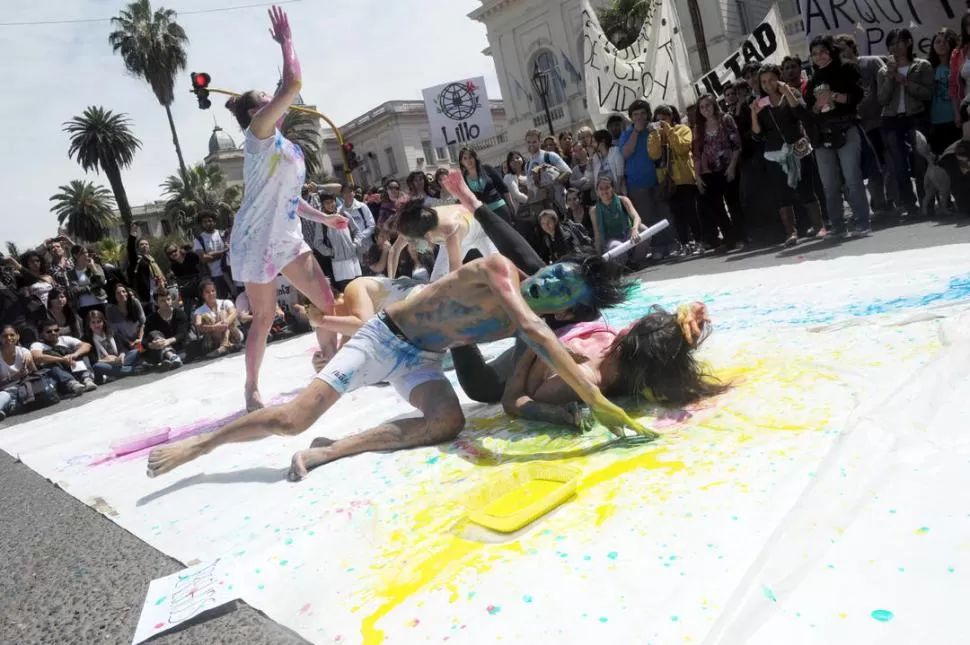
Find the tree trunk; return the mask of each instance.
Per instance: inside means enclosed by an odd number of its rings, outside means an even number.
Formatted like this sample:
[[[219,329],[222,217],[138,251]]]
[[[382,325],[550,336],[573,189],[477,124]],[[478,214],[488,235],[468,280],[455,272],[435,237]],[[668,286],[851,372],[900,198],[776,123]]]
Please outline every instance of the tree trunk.
[[[123,185],[119,168],[115,160],[113,159],[102,159],[101,164],[102,168],[105,172],[114,195],[123,224],[123,234],[127,235],[129,229],[132,223],[133,217],[125,189]]]
[[[169,104],[164,106],[166,112],[173,138],[173,142],[176,152],[183,182],[188,186],[188,173],[180,146],[174,121]]]
[[[708,50],[707,51],[706,38],[701,13],[699,7],[698,0],[687,0],[699,60],[702,74],[705,74],[710,71],[711,67]]]

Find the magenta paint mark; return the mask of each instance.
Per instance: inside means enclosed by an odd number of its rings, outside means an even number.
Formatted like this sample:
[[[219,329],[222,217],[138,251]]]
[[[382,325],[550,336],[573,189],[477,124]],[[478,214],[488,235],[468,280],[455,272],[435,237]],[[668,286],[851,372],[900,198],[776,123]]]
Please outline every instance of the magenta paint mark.
[[[131,461],[143,457],[154,447],[171,443],[186,438],[212,432],[246,414],[243,410],[218,418],[207,418],[185,426],[157,428],[113,443],[110,447],[110,452],[99,455],[88,463],[88,467],[95,467],[111,463]],[[281,405],[295,398],[302,390],[297,390],[276,395],[267,403],[267,407]]]
[[[486,608],[487,612],[491,615],[495,615],[501,612],[501,608],[502,607],[493,605],[488,605]]]
[[[300,616],[301,615],[305,615],[309,612],[311,608],[311,604],[308,603],[301,607],[299,611]]]
[[[158,623],[154,625],[154,629],[160,629],[164,627],[165,626],[164,623]]]

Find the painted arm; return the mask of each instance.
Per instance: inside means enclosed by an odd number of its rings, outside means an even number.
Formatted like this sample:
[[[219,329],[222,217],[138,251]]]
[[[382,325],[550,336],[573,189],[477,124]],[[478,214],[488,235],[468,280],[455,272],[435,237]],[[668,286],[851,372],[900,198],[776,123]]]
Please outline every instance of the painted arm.
[[[515,368],[507,383],[502,399],[503,410],[511,417],[543,422],[571,427],[578,427],[580,419],[578,406],[574,403],[566,405],[557,405],[536,402],[527,392],[527,385],[529,376],[535,364],[537,356],[532,350],[526,350],[517,363]]]
[[[407,238],[399,234],[388,254],[387,260],[386,271],[387,276],[392,279],[396,278],[400,259],[400,254],[408,243]]]
[[[248,129],[259,139],[265,139],[273,135],[278,121],[284,116],[302,88],[302,76],[299,62],[293,46],[290,26],[285,12],[274,6],[268,11],[271,22],[270,33],[273,39],[281,45],[284,66],[282,82],[277,93],[270,102],[256,113]]]
[[[322,224],[331,228],[340,229],[347,228],[349,224],[349,220],[344,216],[337,214],[328,214],[318,210],[308,203],[305,199],[299,198],[297,211],[298,215],[304,219]]]
[[[622,435],[622,427],[630,427],[640,434],[659,437],[631,418],[620,408],[608,400],[574,360],[545,322],[529,308],[519,291],[518,273],[511,261],[498,254],[485,259],[481,266],[484,272],[484,281],[498,300],[517,328],[518,334],[528,346],[568,384],[579,397],[591,407],[594,415],[615,434]]]

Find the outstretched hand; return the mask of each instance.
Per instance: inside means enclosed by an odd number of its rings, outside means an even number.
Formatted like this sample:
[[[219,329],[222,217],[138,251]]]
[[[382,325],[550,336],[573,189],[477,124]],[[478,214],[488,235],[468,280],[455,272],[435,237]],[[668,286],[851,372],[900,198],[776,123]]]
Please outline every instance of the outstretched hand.
[[[291,40],[291,31],[287,15],[282,9],[274,5],[268,12],[270,17],[271,23],[270,33],[274,41],[282,44],[287,41]]]
[[[474,210],[471,204],[475,199],[473,192],[467,184],[461,171],[453,168],[441,181],[441,182],[449,194],[459,199],[462,205]]]
[[[633,419],[622,409],[605,398],[602,401],[591,407],[592,414],[596,420],[606,426],[609,431],[619,437],[624,437],[623,428],[628,427],[635,431],[638,435],[653,439],[659,438],[659,434],[648,429],[644,425]]]
[[[349,220],[345,217],[341,215],[329,215],[324,217],[323,224],[328,227],[336,229],[346,229],[349,225]]]
[[[703,333],[706,325],[712,322],[707,312],[705,304],[700,302],[695,302],[685,306],[678,314],[678,323],[685,338],[690,345],[694,345],[699,340]]]

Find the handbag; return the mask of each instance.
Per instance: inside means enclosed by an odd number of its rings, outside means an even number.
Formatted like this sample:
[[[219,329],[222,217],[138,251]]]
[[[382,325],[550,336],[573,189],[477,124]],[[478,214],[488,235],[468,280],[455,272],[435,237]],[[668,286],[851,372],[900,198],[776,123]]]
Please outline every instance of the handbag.
[[[42,374],[36,373],[28,376],[18,382],[16,394],[17,406],[22,410],[36,410],[56,404],[60,401],[54,381]]]
[[[664,167],[664,178],[659,182],[659,186],[658,190],[660,199],[664,201],[670,201],[676,192],[677,186],[672,177],[672,151],[668,143],[664,152],[666,160]]]
[[[774,116],[771,106],[768,106],[768,113],[775,127],[781,136],[784,142],[792,146],[794,156],[800,160],[812,154],[814,150],[808,137],[804,135],[804,129],[802,136],[793,143],[787,141],[782,130],[779,126]]]

